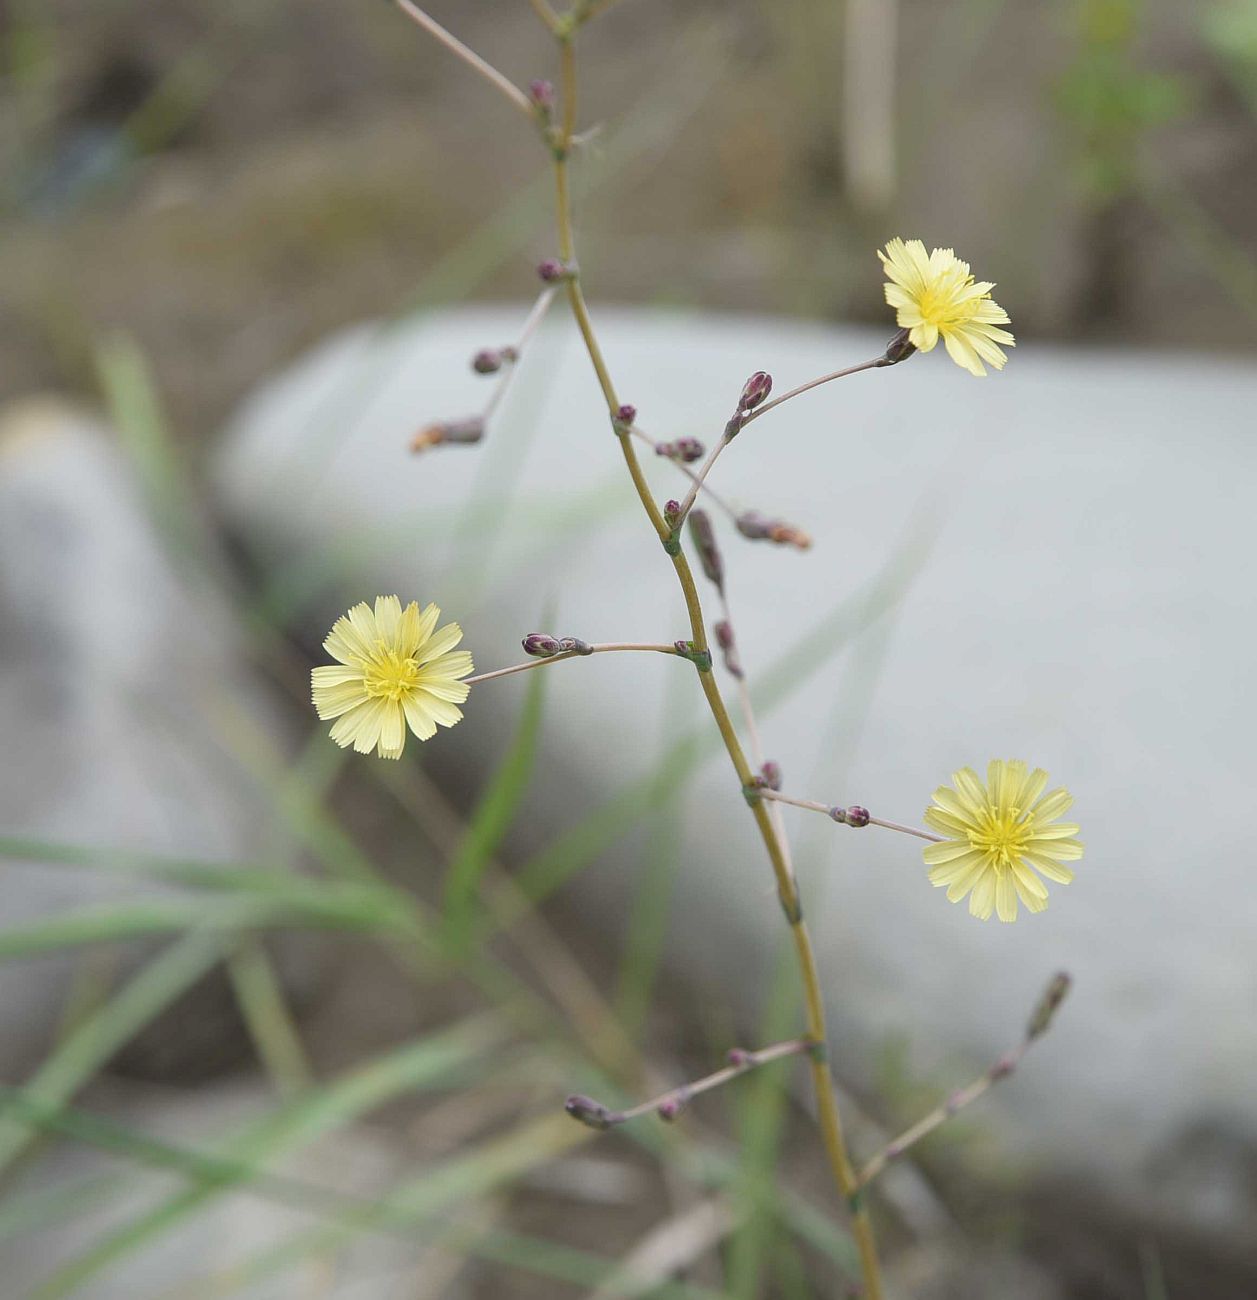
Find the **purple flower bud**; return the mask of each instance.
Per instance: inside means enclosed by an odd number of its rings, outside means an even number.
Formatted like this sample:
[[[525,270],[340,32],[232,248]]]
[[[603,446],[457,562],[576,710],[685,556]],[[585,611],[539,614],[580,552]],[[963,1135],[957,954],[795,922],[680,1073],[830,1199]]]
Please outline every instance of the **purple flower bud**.
[[[600,1130],[604,1130],[612,1126],[612,1114],[606,1107],[589,1097],[583,1095],[575,1094],[568,1097],[565,1103],[565,1111],[575,1119],[589,1127]]]
[[[681,503],[675,499],[670,499],[664,503],[663,514],[665,522],[670,526],[675,525],[680,517],[681,509]]]
[[[636,407],[631,404],[625,403],[618,408],[616,415],[617,420],[626,426],[630,426],[634,423],[637,413]]]
[[[703,443],[694,437],[682,437],[673,444],[676,456],[686,463],[692,463],[702,459],[705,454],[705,448]]]
[[[679,1098],[673,1097],[667,1097],[657,1105],[657,1112],[660,1118],[668,1122],[674,1121],[683,1108],[683,1104]]]
[[[559,641],[550,635],[538,632],[534,632],[526,636],[522,642],[523,649],[530,656],[540,658],[548,658],[560,652],[561,646]]]
[[[544,113],[548,115],[554,109],[556,102],[556,93],[553,83],[545,79],[535,79],[530,82],[529,87],[530,98],[535,106]]]
[[[548,283],[555,283],[570,278],[570,270],[564,263],[554,258],[545,258],[537,265],[537,274],[542,281]]]
[[[479,374],[491,374],[497,372],[501,367],[504,358],[499,350],[486,348],[478,351],[474,356],[472,362],[472,369]]]
[[[993,1083],[1008,1076],[1015,1070],[1017,1063],[1017,1054],[1010,1052],[1000,1057],[989,1069],[988,1076]]]
[[[760,405],[770,394],[772,387],[772,378],[767,372],[757,371],[748,378],[742,390],[738,403],[738,409],[743,412],[751,410]]]
[[[762,764],[761,775],[767,788],[776,791],[780,791],[782,784],[782,772],[779,764],[771,759]]]
[[[752,1054],[745,1049],[736,1047],[729,1050],[727,1054],[727,1060],[729,1065],[735,1068],[741,1068],[745,1067],[751,1063]]]
[[[846,809],[846,815],[845,820],[847,825],[858,828],[868,826],[870,819],[870,814],[866,808],[856,805],[852,805]]]
[[[714,623],[713,632],[719,648],[726,651],[734,647],[735,641],[732,625],[727,620],[721,620]]]
[[[677,654],[683,656],[688,656],[691,652],[692,644],[689,640],[679,639],[674,642],[674,648]]]

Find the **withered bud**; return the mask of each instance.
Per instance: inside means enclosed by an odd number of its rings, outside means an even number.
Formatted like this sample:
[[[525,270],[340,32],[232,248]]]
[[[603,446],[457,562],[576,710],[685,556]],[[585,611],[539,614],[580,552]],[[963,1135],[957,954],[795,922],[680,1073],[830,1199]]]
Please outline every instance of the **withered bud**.
[[[741,534],[751,540],[768,540],[780,545],[790,545],[801,550],[809,549],[811,545],[811,537],[802,530],[784,521],[769,519],[758,512],[748,511],[737,518],[736,525]]]
[[[1027,1028],[1027,1040],[1034,1040],[1048,1030],[1056,1012],[1068,993],[1072,983],[1071,977],[1067,973],[1059,972],[1052,978],[1035,1008]]]
[[[762,765],[760,773],[766,788],[776,791],[780,791],[782,787],[782,772],[780,766],[776,761],[768,760]]]
[[[609,1129],[612,1124],[612,1113],[605,1106],[591,1098],[580,1094],[573,1094],[565,1101],[565,1110],[573,1118],[591,1128],[601,1130]]]
[[[688,524],[691,540],[699,557],[704,576],[719,589],[723,589],[724,573],[723,559],[716,540],[710,516],[706,511],[700,508],[692,508],[688,518]]]
[[[473,444],[479,442],[484,434],[484,421],[482,417],[475,416],[452,421],[436,422],[419,431],[411,440],[410,449],[414,454],[445,443],[462,444]]]
[[[720,620],[713,625],[713,632],[719,648],[725,651],[732,649],[735,644],[735,638],[731,624],[726,620]]]
[[[742,412],[750,411],[761,404],[771,394],[772,384],[772,376],[765,371],[757,371],[750,376],[745,383],[738,401],[738,409]]]
[[[534,106],[543,114],[548,117],[555,107],[556,101],[556,93],[553,83],[545,79],[535,79],[529,83],[529,96]]]
[[[916,352],[916,348],[909,338],[910,331],[902,327],[891,339],[882,358],[879,363],[880,367],[897,364],[907,359]]]
[[[722,652],[723,660],[726,670],[734,677],[740,679],[744,676],[743,670],[737,651],[734,634],[731,624],[726,620],[720,620],[714,624],[713,631],[717,644]]]
[[[557,639],[545,633],[535,632],[526,636],[522,642],[523,649],[530,657],[547,658],[559,653],[562,647]]]

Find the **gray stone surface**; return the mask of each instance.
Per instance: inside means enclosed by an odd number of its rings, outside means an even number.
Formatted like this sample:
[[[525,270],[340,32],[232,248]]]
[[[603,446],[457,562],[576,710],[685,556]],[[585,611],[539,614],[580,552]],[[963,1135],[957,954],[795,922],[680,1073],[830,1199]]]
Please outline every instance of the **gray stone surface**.
[[[50,397],[11,405],[0,420],[0,710],[5,748],[0,773],[0,833],[47,842],[226,861],[255,858],[270,824],[269,806],[241,755],[284,751],[285,729],[265,692],[244,666],[234,624],[217,591],[173,563],[115,439],[87,415]],[[0,962],[0,1076],[18,1083],[48,1050],[83,952],[74,950],[52,956]],[[6,928],[88,905],[157,891],[137,875],[6,860],[0,870],[0,908]],[[130,1060],[138,1068],[202,1069],[221,1053],[224,1037],[243,1042],[228,999],[211,992],[194,1015]],[[300,988],[313,973],[291,952],[286,973]],[[113,969],[120,976],[144,949],[133,945]]]
[[[978,922],[927,885],[917,842],[872,828],[858,833],[799,813],[803,884],[835,1019],[834,1054],[844,1076],[868,1080],[886,1043],[908,1038],[914,1070],[949,1087],[1016,1040],[1035,995],[1054,969],[1069,969],[1078,983],[1057,1028],[982,1112],[1032,1162],[1082,1169],[1110,1187],[1138,1192],[1149,1163],[1201,1116],[1223,1116],[1234,1133],[1255,1132],[1257,917],[1247,810],[1254,782],[1252,675],[1256,368],[1199,356],[1068,350],[1022,341],[1005,373],[977,382],[936,354],[811,393],[752,426],[722,460],[713,482],[736,503],[791,518],[816,537],[807,555],[743,543],[721,524],[743,652],[753,676],[843,602],[860,602],[896,547],[916,548],[889,615],[854,618],[840,651],[797,679],[791,698],[761,719],[790,791],[917,823],[933,787],[961,765],[1022,756],[1071,786],[1087,852],[1072,887],[1053,887],[1050,910],[1008,926]],[[566,320],[547,326],[484,445],[407,458],[408,437],[431,418],[469,414],[488,391],[467,365],[475,348],[513,338],[521,309],[446,311],[396,328],[351,330],[310,354],[244,406],[223,444],[217,474],[226,514],[280,582],[304,631],[321,632],[343,603],[385,592],[437,602],[463,623],[480,669],[517,661],[518,638],[557,605],[555,630],[597,640],[672,640],[686,630],[668,567],[637,513],[587,365]],[[596,317],[620,391],[656,436],[714,435],[749,371],[763,366],[785,387],[881,351],[885,336],[778,320],[602,310]],[[673,956],[713,996],[756,1005],[781,928],[766,871],[728,767],[713,755],[687,801]],[[547,730],[551,779],[536,783],[534,824],[561,826],[648,765],[660,738],[667,680],[688,669],[662,658],[608,657],[553,668]],[[491,762],[520,689],[509,681],[473,689],[464,724],[423,750],[426,765]],[[616,935],[639,865],[628,853],[592,869],[573,889]],[[682,689],[667,694],[672,734],[701,719]],[[647,465],[660,498],[681,493],[674,470]]]

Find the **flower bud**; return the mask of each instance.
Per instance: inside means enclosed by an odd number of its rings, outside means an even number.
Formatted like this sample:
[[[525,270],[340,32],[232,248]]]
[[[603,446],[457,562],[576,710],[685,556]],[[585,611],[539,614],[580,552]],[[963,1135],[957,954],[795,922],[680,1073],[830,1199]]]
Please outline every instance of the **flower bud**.
[[[744,1068],[752,1063],[752,1053],[740,1047],[736,1047],[729,1050],[726,1058],[729,1065],[735,1068]]]
[[[870,813],[865,807],[853,805],[846,809],[845,821],[847,825],[858,828],[867,826],[870,821]]]
[[[659,1103],[656,1109],[660,1118],[667,1122],[673,1122],[684,1108],[684,1102],[678,1097],[672,1096],[666,1098]]]
[[[633,426],[637,413],[636,407],[631,404],[625,403],[620,406],[616,413],[616,419],[622,424],[629,427]]]
[[[775,791],[780,791],[782,787],[782,772],[779,764],[772,760],[768,760],[762,765],[760,773],[766,788]]]
[[[476,416],[452,421],[436,422],[419,431],[411,440],[410,451],[417,453],[445,443],[470,444],[479,442],[484,434],[485,427],[483,417]]]
[[[594,651],[592,645],[582,639],[571,637],[563,637],[558,640],[559,651],[565,653],[573,653],[583,656],[592,655]]]
[[[692,463],[701,459],[705,454],[705,448],[703,443],[694,437],[682,437],[675,442],[674,446],[676,455],[683,463]]]
[[[496,373],[501,368],[503,361],[503,355],[499,350],[486,348],[477,351],[472,360],[472,369],[479,374],[489,374]]]
[[[897,364],[907,359],[917,350],[915,346],[910,340],[910,331],[902,327],[891,339],[881,360],[878,365],[887,366]]]
[[[738,403],[738,410],[742,412],[750,411],[761,404],[770,394],[772,387],[772,378],[767,372],[757,371],[748,378],[741,392]]]
[[[706,511],[700,508],[692,508],[688,518],[688,524],[691,540],[698,555],[704,575],[719,589],[723,589],[724,573],[723,560],[715,536],[710,517]]]
[[[591,1128],[602,1131],[612,1126],[612,1115],[605,1106],[589,1097],[577,1093],[568,1097],[565,1103],[565,1110],[573,1118]]]
[[[1071,978],[1067,973],[1061,972],[1053,977],[1032,1014],[1027,1030],[1027,1040],[1033,1040],[1047,1031],[1057,1010],[1068,993],[1072,982]]]
[[[544,283],[556,283],[573,278],[573,269],[560,260],[553,258],[545,258],[537,265],[537,274]]]
[[[555,107],[556,101],[556,93],[553,83],[545,79],[535,79],[529,83],[529,96],[534,106],[543,114],[548,117]]]
[[[522,642],[523,649],[530,657],[548,658],[560,652],[561,648],[560,642],[555,638],[545,633],[535,632],[526,636]]]
[[[663,512],[663,516],[665,521],[670,527],[675,525],[679,520],[681,512],[681,503],[675,499],[670,499],[664,503]]]

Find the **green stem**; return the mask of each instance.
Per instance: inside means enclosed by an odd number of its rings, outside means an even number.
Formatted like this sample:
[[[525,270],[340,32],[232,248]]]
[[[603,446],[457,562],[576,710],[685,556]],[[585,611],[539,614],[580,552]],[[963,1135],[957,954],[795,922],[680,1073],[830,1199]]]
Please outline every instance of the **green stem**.
[[[751,801],[751,810],[772,865],[780,901],[792,931],[803,990],[808,1040],[817,1045],[811,1056],[811,1072],[821,1132],[834,1179],[849,1206],[863,1273],[866,1300],[882,1300],[880,1269],[867,1206],[845,1145],[831,1073],[825,1056],[826,1024],[818,970],[809,933],[803,919],[797,885],[765,803],[757,798]],[[563,109],[563,129],[554,150],[559,250],[562,261],[575,267],[575,244],[572,224],[568,159],[576,114],[576,69],[573,33],[559,35]],[[567,282],[567,298],[613,421],[621,405],[592,325],[577,271]],[[743,790],[751,787],[753,775],[712,671],[698,671],[700,684]],[[702,607],[688,560],[681,550],[669,554],[685,600],[694,652],[708,650]],[[661,542],[673,542],[673,533],[651,495],[628,432],[619,435],[622,452],[639,498]]]

